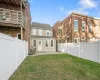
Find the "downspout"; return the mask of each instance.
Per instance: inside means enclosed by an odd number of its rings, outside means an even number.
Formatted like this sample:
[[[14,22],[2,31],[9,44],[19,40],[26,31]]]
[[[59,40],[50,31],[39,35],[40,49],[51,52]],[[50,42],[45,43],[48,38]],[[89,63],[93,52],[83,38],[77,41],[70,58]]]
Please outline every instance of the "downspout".
[[[73,20],[73,12],[71,15],[71,22],[72,34],[72,41],[71,41],[73,44],[74,40],[74,36],[73,38],[74,30],[73,23],[74,25]]]
[[[21,40],[23,40],[23,26],[21,24]],[[23,0],[21,0],[20,4],[21,16],[22,17],[22,4]],[[22,19],[22,20],[23,20],[24,19]]]

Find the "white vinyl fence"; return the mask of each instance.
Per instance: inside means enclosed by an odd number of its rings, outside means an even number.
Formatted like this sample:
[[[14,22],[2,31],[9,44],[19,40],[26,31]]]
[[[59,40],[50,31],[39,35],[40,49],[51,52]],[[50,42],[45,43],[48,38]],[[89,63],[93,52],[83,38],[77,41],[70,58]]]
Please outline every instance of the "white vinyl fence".
[[[24,41],[19,40],[14,38],[0,33],[0,80],[8,80],[10,77],[18,67],[23,61],[26,57],[28,54],[28,43]]]
[[[73,55],[78,57],[93,61],[98,62],[100,63],[100,41],[95,41],[97,42],[92,42],[88,43],[90,42],[78,43],[64,43],[58,44],[58,51],[59,51]]]

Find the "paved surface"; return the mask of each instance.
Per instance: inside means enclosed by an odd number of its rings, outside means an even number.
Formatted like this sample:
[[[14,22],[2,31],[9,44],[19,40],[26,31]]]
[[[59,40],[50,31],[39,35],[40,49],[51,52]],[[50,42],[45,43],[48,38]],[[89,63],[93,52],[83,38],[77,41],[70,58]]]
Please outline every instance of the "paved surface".
[[[37,53],[29,56],[33,56],[42,55],[51,54],[64,54],[60,52],[35,52]]]

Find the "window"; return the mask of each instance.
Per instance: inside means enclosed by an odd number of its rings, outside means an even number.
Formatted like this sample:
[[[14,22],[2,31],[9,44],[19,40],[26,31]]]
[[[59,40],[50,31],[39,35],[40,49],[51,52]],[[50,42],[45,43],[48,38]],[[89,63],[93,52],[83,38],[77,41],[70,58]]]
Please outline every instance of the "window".
[[[18,39],[21,39],[21,34],[19,32],[17,35]]]
[[[49,36],[49,32],[47,32],[47,36]]]
[[[78,31],[78,20],[74,20],[74,31]]]
[[[51,40],[51,47],[53,47],[53,40]]]
[[[46,36],[50,36],[50,31],[48,30],[46,30]]]
[[[36,35],[36,29],[32,29],[32,35]]]
[[[47,40],[46,39],[45,46],[46,47],[48,47],[48,43],[49,44]]]
[[[34,47],[36,47],[36,40],[34,40]]]
[[[92,32],[92,25],[90,21],[89,26],[89,32]]]
[[[85,21],[82,21],[82,31],[85,31]]]
[[[58,28],[58,34],[62,34],[62,29]]]
[[[43,30],[39,29],[39,35],[42,36],[42,31]]]
[[[41,45],[41,41],[39,41],[39,45]]]

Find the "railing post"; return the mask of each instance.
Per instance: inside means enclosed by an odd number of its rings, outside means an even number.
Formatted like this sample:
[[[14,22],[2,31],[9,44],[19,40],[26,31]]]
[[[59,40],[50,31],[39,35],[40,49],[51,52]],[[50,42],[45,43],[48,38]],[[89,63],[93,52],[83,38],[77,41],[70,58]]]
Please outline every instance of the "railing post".
[[[17,13],[17,24],[18,22],[18,11]]]

